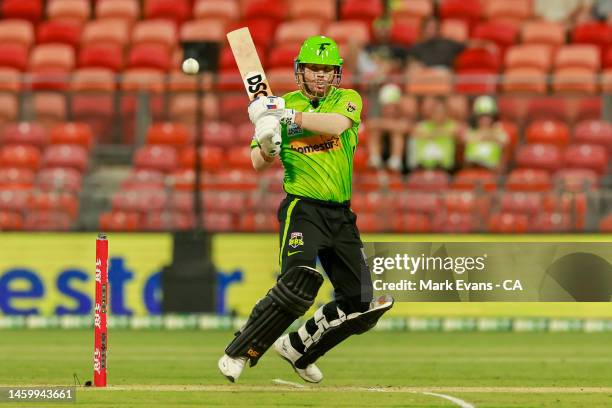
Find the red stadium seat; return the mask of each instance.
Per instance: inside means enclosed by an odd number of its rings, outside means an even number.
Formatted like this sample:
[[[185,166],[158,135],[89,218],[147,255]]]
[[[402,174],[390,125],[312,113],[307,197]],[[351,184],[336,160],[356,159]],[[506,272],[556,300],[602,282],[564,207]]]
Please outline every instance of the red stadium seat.
[[[272,43],[274,39],[274,33],[276,28],[276,24],[273,20],[265,19],[254,19],[250,20],[243,20],[230,23],[227,28],[228,32],[244,27],[248,27],[255,45],[267,49]]]
[[[18,104],[17,97],[14,95],[6,93],[4,94],[0,93],[0,124],[17,120],[18,110]]]
[[[160,211],[166,207],[168,200],[167,193],[163,190],[149,190],[137,189],[135,190],[128,190],[120,191],[112,197],[112,206],[115,211],[137,212],[144,213],[151,211]]]
[[[161,212],[149,212],[145,216],[142,227],[146,230],[151,231],[182,231],[192,229],[194,226],[194,219],[192,215],[179,212],[169,212],[165,211]]]
[[[220,112],[223,112],[222,120],[232,123],[240,123],[246,119],[245,113],[247,109],[249,102],[245,95],[237,95],[232,95],[221,96],[220,104]]]
[[[165,173],[170,172],[176,168],[178,164],[178,158],[176,150],[170,146],[149,145],[138,148],[134,157],[134,164],[136,168],[155,170]]]
[[[0,190],[14,189],[25,188],[29,189],[33,186],[35,179],[35,172],[32,170],[27,168],[7,167],[2,167],[0,170]]]
[[[469,27],[465,20],[460,20],[450,19],[446,19],[441,22],[440,29],[440,33],[441,37],[453,40],[459,42],[464,42],[468,39],[469,35]]]
[[[85,123],[73,122],[69,122],[67,123],[63,123],[56,126],[51,130],[50,139],[51,144],[68,144],[81,146],[88,150],[90,149],[94,141],[94,136],[89,125]]]
[[[143,169],[133,169],[125,180],[122,183],[122,189],[128,190],[147,189],[164,189],[166,177],[164,173],[155,170]]]
[[[441,213],[435,216],[433,223],[433,232],[456,233],[465,233],[475,231],[475,224],[472,215],[464,212],[460,212],[458,213]]]
[[[449,213],[469,213],[475,216],[484,217],[488,214],[491,206],[491,199],[490,195],[468,191],[454,191],[452,190],[444,193],[442,200],[445,210]]]
[[[520,213],[530,215],[534,214],[541,210],[543,199],[543,194],[538,192],[503,192],[499,200],[499,207],[501,211],[509,213]]]
[[[208,189],[222,190],[239,191],[252,191],[256,189],[259,181],[262,180],[251,170],[246,170],[232,169],[230,170],[224,170],[214,173],[206,173],[204,179],[203,188]]]
[[[502,85],[504,92],[511,93],[545,94],[547,90],[547,75],[539,69],[533,68],[516,68],[506,70],[505,73]]]
[[[523,22],[531,18],[533,14],[533,6],[531,0],[514,0],[510,2],[503,0],[491,0],[487,2],[487,7],[486,14],[488,19],[518,26]]]
[[[0,165],[4,167],[14,167],[35,170],[40,166],[41,156],[39,148],[29,145],[9,145],[0,148]]]
[[[66,231],[71,229],[73,223],[69,214],[59,211],[33,211],[27,213],[25,219],[23,227],[24,230],[33,231]]]
[[[196,96],[188,94],[190,95],[176,95],[171,97],[169,110],[171,118],[186,125],[195,125],[197,101]],[[217,120],[219,116],[219,101],[216,95],[209,93],[204,98],[201,103],[202,113],[206,123]]]
[[[5,0],[0,4],[1,8],[1,14],[4,19],[20,19],[27,20],[33,23],[37,23],[41,20],[43,15],[42,2],[39,0]]]
[[[74,48],[78,47],[81,35],[81,26],[73,22],[58,20],[42,22],[37,28],[37,39],[38,43],[60,43],[67,44]]]
[[[95,20],[88,23],[84,26],[81,42],[82,46],[106,46],[108,45],[116,47],[121,51],[128,43],[130,39],[129,34],[129,24],[122,20]]]
[[[425,18],[432,15],[433,11],[433,3],[429,0],[401,0],[393,3],[391,10],[391,17],[394,22],[401,21],[417,21],[421,22]]]
[[[44,127],[49,129],[59,122],[65,121],[67,112],[65,96],[61,93],[49,92],[38,92],[34,94],[33,101],[33,109],[36,121]]]
[[[565,43],[565,28],[561,23],[541,20],[542,21],[528,21],[522,24],[521,29],[521,38],[523,43],[528,44],[540,44],[557,47]]]
[[[574,192],[578,192],[597,189],[599,182],[599,177],[595,171],[588,169],[563,169],[557,172],[554,175],[556,185],[560,186],[565,191]]]
[[[269,19],[278,23],[286,17],[288,11],[286,2],[279,0],[252,0],[247,2],[244,9],[243,18],[247,20],[262,19]]]
[[[551,48],[547,45],[533,44],[524,44],[522,45],[516,45],[509,48],[505,56],[505,65],[507,69],[526,68],[533,68],[548,72],[552,64]]]
[[[188,0],[146,0],[144,3],[144,19],[166,19],[172,21],[178,25],[189,19],[191,12],[190,7],[192,3]]]
[[[612,44],[612,25],[598,21],[591,21],[578,24],[573,28],[571,35],[573,44],[574,43],[593,44],[599,47],[602,53],[606,47]]]
[[[121,89],[124,91],[148,91],[154,93],[162,93],[165,89],[164,73],[158,69],[146,68],[131,68],[123,71],[123,80],[121,83]]]
[[[204,20],[199,20],[187,21],[180,26],[179,37],[181,41],[212,41],[221,42],[225,41],[225,37],[226,31],[224,22],[219,20],[211,19]]]
[[[73,22],[81,24],[90,18],[90,0],[49,0],[46,9],[47,18],[50,20],[59,20]]]
[[[29,190],[19,189],[14,189],[10,190],[0,190],[0,211],[9,211],[22,212],[28,209],[30,203],[31,193]]]
[[[452,74],[445,69],[429,68],[423,68],[412,72],[406,85],[406,89],[408,93],[418,95],[447,95],[451,93],[453,88],[452,80],[453,82]]]
[[[588,68],[582,68],[575,67],[571,68],[565,68],[556,70],[554,75],[552,88],[556,92],[576,92],[592,94],[596,93],[598,90],[597,74],[592,70]]]
[[[392,228],[394,232],[426,233],[431,232],[432,228],[430,218],[426,215],[422,214],[406,213],[398,214],[392,218]]]
[[[322,24],[315,20],[305,19],[307,20],[296,20],[283,22],[276,28],[274,42],[280,46],[301,45],[305,38],[321,34]]]
[[[30,55],[30,62],[29,67],[34,70],[41,69],[56,69],[64,71],[69,71],[73,69],[75,65],[75,61],[74,50],[69,45],[63,44],[57,44],[45,44],[37,45],[32,51]]]
[[[240,11],[238,2],[225,0],[197,0],[195,3],[193,13],[195,19],[217,19],[222,21],[225,23],[232,21],[238,20],[240,16]]]
[[[569,129],[567,125],[561,121],[551,120],[542,120],[533,122],[527,127],[526,134],[526,143],[536,143],[553,144],[561,146],[565,145],[569,143]]]
[[[567,100],[559,97],[551,96],[553,97],[545,97],[529,98],[526,108],[527,108],[526,118],[528,123],[535,121],[545,122],[547,121],[551,121],[555,123],[562,122],[569,122],[569,116]]]
[[[19,19],[2,19],[0,22],[0,44],[20,44],[29,49],[35,40],[34,29],[31,22]]]
[[[72,77],[71,90],[77,92],[95,92],[104,95],[112,94],[116,87],[114,74],[112,70],[103,68],[82,68],[74,71]]]
[[[149,21],[145,20],[139,22],[134,26],[131,37],[132,47],[139,45],[152,45],[165,47],[168,52],[174,48],[178,38],[176,26],[171,22],[163,20],[153,20]]]
[[[297,86],[296,84],[294,68],[286,67],[278,67],[267,71],[267,75],[270,85],[275,92],[281,95],[290,92],[295,91]]]
[[[539,191],[541,192],[550,190],[552,186],[551,178],[549,172],[545,170],[529,169],[515,169],[510,172],[507,178],[506,185],[506,189],[509,191]]]
[[[91,45],[81,48],[79,56],[79,67],[86,68],[107,68],[115,72],[122,70],[123,66],[123,54],[120,46],[111,44],[101,44],[99,45]]]
[[[231,214],[223,213],[205,213],[203,216],[202,225],[205,230],[215,232],[230,232],[235,230],[234,220]]]
[[[88,155],[87,151],[84,147],[77,145],[70,145],[58,144],[56,145],[52,145],[46,148],[43,155],[43,167],[48,168],[60,167],[65,168],[73,168],[81,172],[85,171],[88,165]]]
[[[5,127],[2,135],[0,138],[0,144],[25,144],[34,146],[38,148],[42,148],[46,144],[48,140],[46,131],[43,127],[36,123],[26,122],[10,123]]]
[[[298,54],[301,46],[301,44],[295,43],[287,45],[280,44],[272,49],[269,56],[268,61],[268,65],[270,69],[277,68],[291,68],[293,71],[294,61]]]
[[[524,214],[509,213],[505,212],[501,212],[490,215],[488,222],[488,231],[494,233],[527,233],[529,222],[528,216]]]
[[[545,212],[536,215],[533,220],[529,223],[529,232],[539,232],[543,233],[556,232],[565,232],[571,230],[571,223],[568,215],[563,213],[553,213]]]
[[[608,122],[600,120],[586,120],[580,122],[575,126],[574,131],[573,141],[577,143],[590,144],[596,144],[604,146],[610,151],[612,151],[612,124]]]
[[[483,169],[463,169],[456,174],[452,183],[452,188],[456,190],[475,190],[491,192],[497,190],[498,178],[499,178],[497,174],[491,171]]]
[[[402,192],[394,195],[394,198],[391,204],[392,204],[394,211],[399,212],[420,213],[433,214],[437,209],[440,202],[439,195],[435,192]]]
[[[518,36],[518,30],[516,26],[502,22],[492,21],[480,23],[474,28],[474,31],[471,37],[476,39],[487,40],[495,43],[499,48],[503,56],[506,49],[515,43]]]
[[[27,46],[17,43],[10,44],[0,44],[0,66],[4,67],[8,67],[16,69],[22,72],[27,70],[28,64],[28,50]]]
[[[456,92],[478,94],[482,94],[495,93],[497,82],[497,76],[500,66],[500,59],[498,54],[484,48],[467,48],[455,59],[456,81]]]
[[[240,217],[239,226],[239,230],[246,232],[272,232],[278,230],[278,221],[274,213],[263,213],[259,212],[255,213],[250,212],[244,214]]]
[[[141,219],[141,215],[136,212],[112,211],[111,212],[101,213],[99,220],[99,226],[101,230],[108,231],[136,231],[142,229]]]
[[[186,145],[190,139],[189,133],[186,127],[180,123],[166,122],[153,124],[148,130],[146,137],[146,143],[152,145],[167,145],[175,147],[181,147]]]
[[[335,0],[319,0],[315,2],[301,1],[289,2],[289,17],[294,20],[297,19],[310,19],[319,21],[324,23],[336,20],[336,4]]]
[[[539,169],[551,171],[557,170],[563,163],[563,156],[560,147],[551,144],[534,143],[519,146],[516,153],[516,162],[518,166],[524,168]]]
[[[250,169],[253,167],[251,159],[251,149],[248,145],[244,147],[235,147],[230,150],[227,154],[228,160],[228,165],[233,168]]]
[[[137,20],[140,16],[140,5],[138,0],[97,0],[95,3],[96,8],[95,10],[96,18],[100,20],[102,19],[113,20],[120,20],[131,24]]]
[[[599,70],[601,65],[600,60],[600,54],[598,48],[593,45],[571,44],[573,45],[566,45],[559,48],[555,58],[555,66],[557,69],[562,68],[585,68],[591,70]]]
[[[448,189],[450,177],[445,171],[427,170],[425,171],[413,171],[408,177],[407,184],[407,188],[416,191],[428,191],[435,192],[446,189]]]
[[[15,231],[23,229],[23,219],[22,215],[16,212],[0,211],[0,231]]]
[[[167,50],[156,45],[137,45],[130,50],[127,64],[129,68],[144,68],[155,69],[167,72],[171,66],[170,56]]]
[[[390,34],[390,42],[408,47],[412,46],[417,40],[419,36],[418,28],[416,26],[408,24],[401,22],[396,21],[392,23]]]
[[[374,0],[366,2],[359,0],[346,0],[341,3],[340,14],[340,18],[343,20],[360,20],[370,24],[384,13],[384,9],[382,0]]]
[[[214,146],[206,146],[201,148],[200,153],[200,157],[202,168],[208,171],[216,171],[223,167],[224,161],[224,157],[222,149]],[[182,168],[194,169],[195,164],[195,149],[192,147],[187,147],[182,150],[179,159],[179,163]]]
[[[339,44],[341,49],[344,44],[352,43],[358,46],[362,46],[370,41],[370,32],[368,24],[362,21],[350,21],[344,20],[330,23],[324,31],[324,35],[334,39]]]
[[[82,177],[79,171],[71,168],[51,168],[49,169],[43,169],[38,173],[37,180],[37,188],[42,191],[65,191],[75,193],[81,191]]]
[[[369,212],[362,212],[357,215],[357,221],[356,221],[358,229],[361,233],[369,233],[382,232],[386,231],[390,229],[389,221],[388,217],[383,216],[382,214]]]
[[[595,171],[599,174],[605,174],[608,166],[608,156],[606,148],[596,145],[571,145],[566,148],[564,156],[565,165],[570,168],[574,168],[591,169]]]
[[[32,210],[45,211],[54,211],[68,214],[73,221],[78,214],[78,210],[79,206],[78,197],[73,194],[66,192],[38,192],[32,196],[31,207]]]
[[[439,12],[442,19],[452,19],[463,20],[467,22],[469,26],[474,26],[476,22],[480,19],[483,13],[482,7],[480,1],[476,0],[446,0],[440,4]]]
[[[203,194],[204,209],[207,211],[228,212],[238,214],[243,212],[246,204],[246,197],[244,193],[231,191],[208,191]]]

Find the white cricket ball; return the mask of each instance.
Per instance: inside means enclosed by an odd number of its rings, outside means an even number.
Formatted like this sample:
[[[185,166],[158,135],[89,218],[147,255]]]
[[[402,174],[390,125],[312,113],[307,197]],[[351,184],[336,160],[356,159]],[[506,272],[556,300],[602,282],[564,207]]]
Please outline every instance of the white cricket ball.
[[[182,69],[185,74],[192,75],[197,74],[199,70],[199,64],[197,60],[193,58],[187,58],[189,59],[184,60],[182,64]]]

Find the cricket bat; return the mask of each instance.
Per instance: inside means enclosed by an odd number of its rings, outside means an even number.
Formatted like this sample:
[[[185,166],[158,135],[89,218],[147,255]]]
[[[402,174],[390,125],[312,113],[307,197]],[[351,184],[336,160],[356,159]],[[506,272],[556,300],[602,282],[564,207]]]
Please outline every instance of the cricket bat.
[[[251,101],[261,96],[268,96],[273,95],[257,52],[248,27],[244,27],[227,33],[227,38],[234,57],[238,67],[248,96]]]

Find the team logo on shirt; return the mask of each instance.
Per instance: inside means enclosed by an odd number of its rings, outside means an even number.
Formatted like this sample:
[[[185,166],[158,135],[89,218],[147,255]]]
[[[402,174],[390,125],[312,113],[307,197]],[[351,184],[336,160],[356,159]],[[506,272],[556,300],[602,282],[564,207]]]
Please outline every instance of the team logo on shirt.
[[[325,136],[319,135],[317,136],[310,136],[291,140],[290,147],[293,150],[305,154],[317,154],[340,149],[342,146],[341,138],[337,136]]]
[[[356,111],[357,107],[355,104],[349,101],[347,104],[346,109],[349,113]]]
[[[289,243],[288,241],[289,246],[295,249],[299,246],[304,246],[303,235],[301,232],[292,232],[290,236]]]

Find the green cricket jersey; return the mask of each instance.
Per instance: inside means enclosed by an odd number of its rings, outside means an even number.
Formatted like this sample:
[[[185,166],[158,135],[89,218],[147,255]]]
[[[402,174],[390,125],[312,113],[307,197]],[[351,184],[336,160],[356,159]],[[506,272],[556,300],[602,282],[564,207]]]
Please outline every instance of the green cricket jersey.
[[[358,129],[361,119],[362,102],[359,94],[355,90],[331,87],[328,95],[320,100],[319,106],[315,109],[311,106],[308,98],[300,91],[291,92],[283,96],[286,103],[286,108],[304,112],[337,113],[347,117],[352,120],[353,126],[338,136],[326,136],[304,130],[295,124],[288,128],[282,124],[282,147],[280,157],[285,170],[284,181],[284,188],[287,193],[326,201],[341,202],[350,200],[352,188],[353,156],[358,143]],[[253,141],[250,147],[255,147],[257,142]]]

